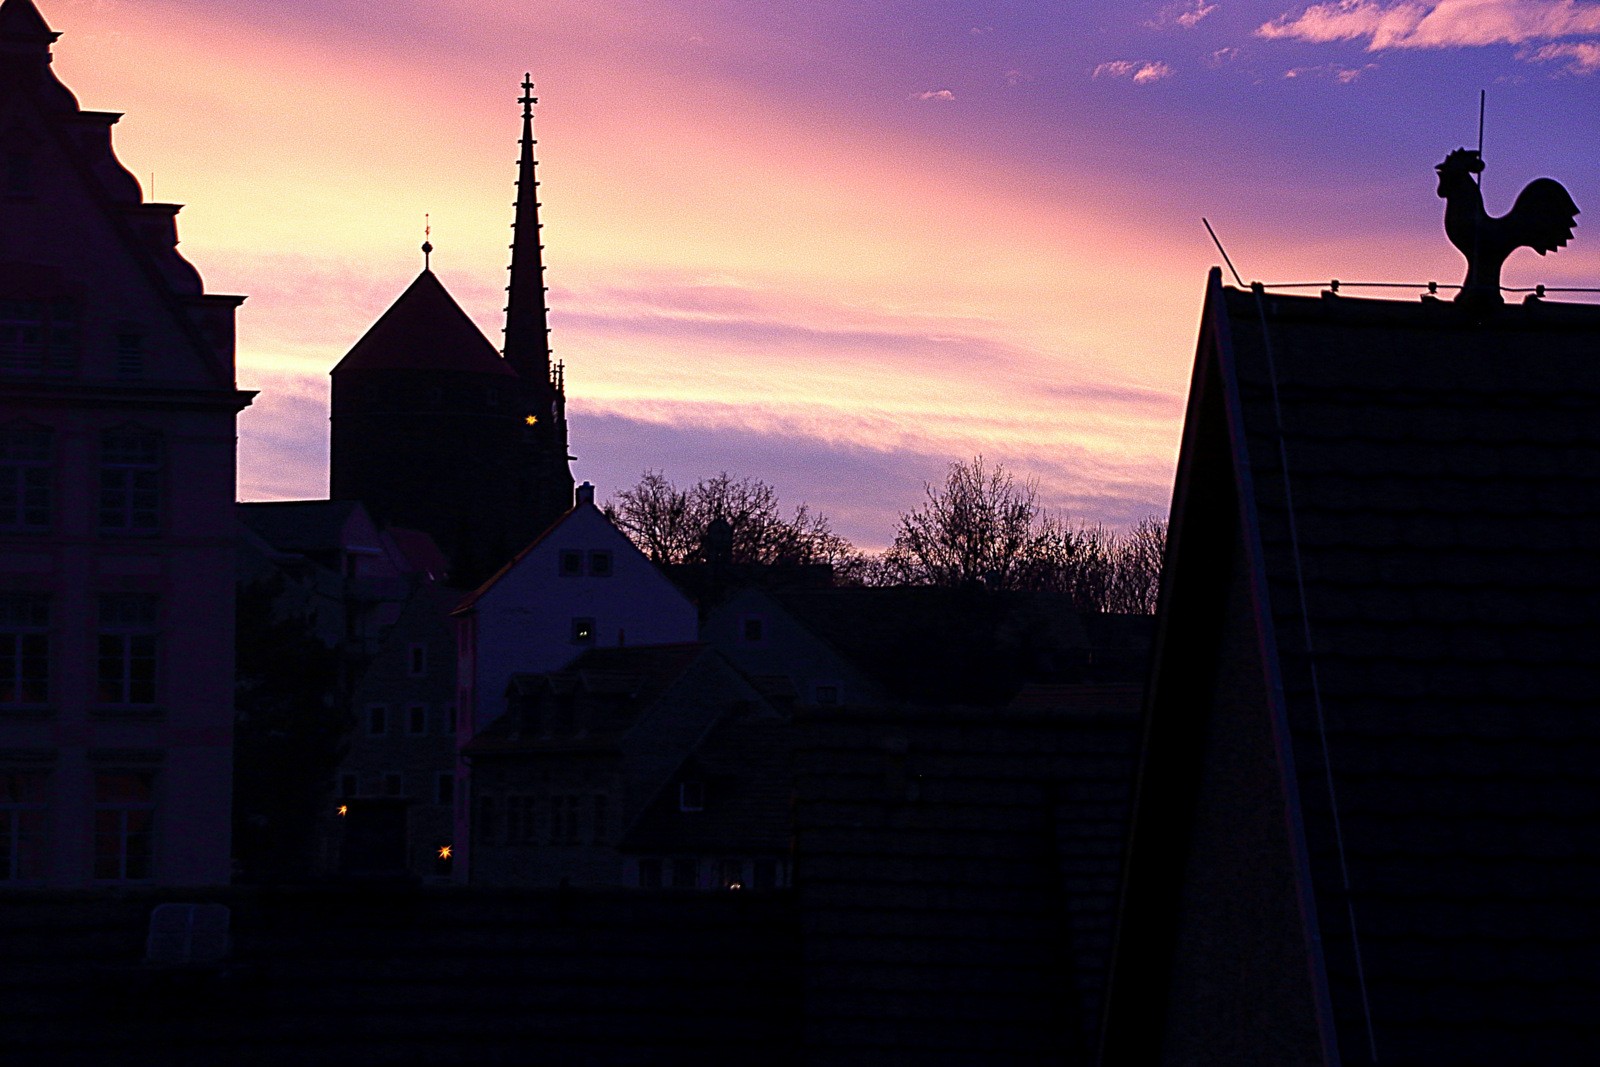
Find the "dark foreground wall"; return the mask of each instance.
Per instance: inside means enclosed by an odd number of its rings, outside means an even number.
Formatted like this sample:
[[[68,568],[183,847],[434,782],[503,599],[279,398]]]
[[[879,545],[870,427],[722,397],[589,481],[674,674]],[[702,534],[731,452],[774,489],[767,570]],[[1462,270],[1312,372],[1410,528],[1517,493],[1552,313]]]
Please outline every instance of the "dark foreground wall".
[[[0,1057],[18,1064],[358,1066],[379,1063],[593,1065],[762,1062],[795,1063],[799,1021],[798,943],[788,893],[671,894],[342,888],[310,890],[229,890],[210,893],[12,893],[0,898]],[[144,963],[148,915],[162,900],[225,902],[231,909],[234,950],[221,965],[188,969]]]

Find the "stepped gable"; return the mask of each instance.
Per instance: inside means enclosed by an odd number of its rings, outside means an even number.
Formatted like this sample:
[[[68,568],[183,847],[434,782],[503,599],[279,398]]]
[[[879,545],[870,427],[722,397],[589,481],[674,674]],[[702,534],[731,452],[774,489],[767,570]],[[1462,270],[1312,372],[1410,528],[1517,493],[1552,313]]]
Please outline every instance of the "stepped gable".
[[[515,378],[515,373],[432,273],[425,269],[365,334],[334,369],[333,373],[372,370],[405,370],[463,372]]]

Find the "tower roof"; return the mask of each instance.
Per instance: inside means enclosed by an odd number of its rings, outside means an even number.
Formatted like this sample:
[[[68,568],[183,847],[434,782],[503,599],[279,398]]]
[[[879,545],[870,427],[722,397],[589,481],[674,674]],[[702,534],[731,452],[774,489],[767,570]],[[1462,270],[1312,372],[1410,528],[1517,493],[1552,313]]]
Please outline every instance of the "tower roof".
[[[531,76],[525,75],[523,96],[519,100],[523,107],[516,208],[507,301],[504,357],[519,374],[536,382],[548,382],[550,357],[542,255],[532,119],[532,105],[538,101],[532,94]]]
[[[430,270],[425,269],[335,367],[333,373],[350,370],[433,370],[510,376],[514,373]]]

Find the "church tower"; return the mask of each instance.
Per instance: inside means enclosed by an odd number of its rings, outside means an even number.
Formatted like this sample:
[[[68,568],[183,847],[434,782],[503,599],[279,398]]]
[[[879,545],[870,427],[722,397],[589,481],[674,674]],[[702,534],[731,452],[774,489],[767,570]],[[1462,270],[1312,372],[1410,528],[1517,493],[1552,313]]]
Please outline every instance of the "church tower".
[[[332,371],[331,498],[361,501],[380,523],[428,532],[449,559],[452,584],[472,588],[573,506],[573,483],[567,451],[563,367],[551,363],[534,151],[532,81],[525,78],[522,88],[522,131],[503,353],[498,353],[430,271],[431,245],[424,243],[424,270]]]

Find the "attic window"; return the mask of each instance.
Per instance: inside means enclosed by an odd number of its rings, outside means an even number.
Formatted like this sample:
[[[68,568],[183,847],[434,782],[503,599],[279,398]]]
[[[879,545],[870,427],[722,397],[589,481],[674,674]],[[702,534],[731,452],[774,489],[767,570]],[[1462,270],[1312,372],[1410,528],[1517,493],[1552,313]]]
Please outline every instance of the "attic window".
[[[741,621],[741,634],[743,642],[752,644],[763,643],[765,636],[765,620],[763,616],[757,615],[745,615]]]
[[[562,550],[559,559],[559,574],[563,577],[581,576],[583,572],[583,553],[579,550]]]
[[[425,676],[427,672],[427,646],[422,644],[411,644],[408,649],[408,674],[413,677]]]
[[[699,812],[704,810],[705,798],[705,784],[701,781],[686,781],[679,784],[679,811],[684,812]]]
[[[610,577],[613,572],[612,566],[613,562],[611,552],[604,550],[589,551],[588,557],[589,563],[589,573],[595,577]]]
[[[121,378],[138,378],[144,374],[144,355],[143,336],[135,330],[124,330],[118,332],[116,339],[116,375]]]
[[[34,191],[33,170],[33,160],[31,154],[21,148],[13,147],[6,150],[3,156],[3,175],[5,195],[12,197],[31,197]]]

